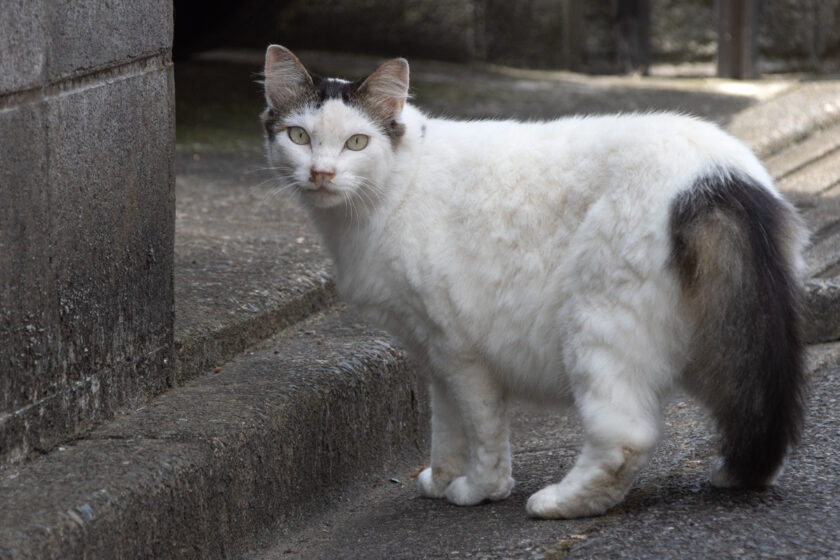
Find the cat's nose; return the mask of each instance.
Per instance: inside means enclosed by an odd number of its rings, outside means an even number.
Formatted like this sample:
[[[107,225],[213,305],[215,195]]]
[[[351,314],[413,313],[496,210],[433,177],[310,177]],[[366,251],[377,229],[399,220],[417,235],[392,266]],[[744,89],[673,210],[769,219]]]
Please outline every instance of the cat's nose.
[[[322,188],[332,181],[335,176],[335,171],[328,171],[316,170],[313,168],[310,173],[309,181],[313,183],[317,188]]]

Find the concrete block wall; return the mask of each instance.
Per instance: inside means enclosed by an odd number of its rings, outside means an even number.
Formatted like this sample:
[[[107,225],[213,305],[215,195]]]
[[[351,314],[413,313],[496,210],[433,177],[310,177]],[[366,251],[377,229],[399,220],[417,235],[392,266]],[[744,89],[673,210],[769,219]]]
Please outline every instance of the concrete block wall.
[[[74,437],[121,408],[134,405],[167,388],[173,357],[174,127],[174,87],[171,58],[173,24],[171,0],[3,0],[0,15],[0,465],[19,461]]]

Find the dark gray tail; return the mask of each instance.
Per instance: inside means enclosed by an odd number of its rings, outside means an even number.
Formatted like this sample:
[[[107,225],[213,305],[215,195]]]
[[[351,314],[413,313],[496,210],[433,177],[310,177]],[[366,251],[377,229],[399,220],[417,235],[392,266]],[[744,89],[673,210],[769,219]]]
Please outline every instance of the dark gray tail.
[[[702,178],[676,198],[671,209],[672,261],[680,280],[689,312],[697,321],[685,382],[711,409],[720,430],[725,473],[732,483],[742,486],[760,486],[772,481],[790,447],[797,442],[803,419],[804,368],[801,328],[801,285],[796,266],[805,235],[794,209],[745,174],[721,173]]]

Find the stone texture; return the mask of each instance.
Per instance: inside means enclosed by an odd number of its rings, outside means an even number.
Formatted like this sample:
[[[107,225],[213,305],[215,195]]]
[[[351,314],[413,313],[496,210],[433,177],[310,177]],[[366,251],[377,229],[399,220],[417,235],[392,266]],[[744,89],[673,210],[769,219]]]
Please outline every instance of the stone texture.
[[[817,159],[802,169],[793,172],[777,183],[778,187],[784,191],[819,195],[828,190],[840,181],[840,151],[834,151],[821,158]]]
[[[73,333],[72,341],[65,341],[64,350],[78,359],[63,374],[71,383],[109,364],[138,356],[165,344],[172,313],[172,242],[174,235],[174,175],[170,155],[173,126],[171,111],[170,70],[163,69],[49,99],[47,103],[50,126],[48,141],[51,147],[49,182],[53,199],[63,201],[52,208],[54,227],[50,241],[54,252],[53,266],[63,274],[56,278],[62,333]]]
[[[111,2],[88,0],[81,2],[73,0],[57,0],[47,2],[48,12],[47,32],[50,42],[48,76],[49,81],[91,69],[115,65],[146,56],[166,52],[172,45],[173,22],[171,1],[163,0],[119,0]]]
[[[45,9],[44,0],[4,0],[0,12],[0,65],[0,94],[33,88],[40,84],[45,69],[47,44],[44,31]]]
[[[0,464],[19,461],[36,452],[45,452],[64,439],[78,436],[122,407],[133,405],[165,389],[173,358],[173,303],[174,173],[172,163],[174,139],[174,83],[166,52],[171,41],[171,5],[167,2],[26,2],[10,1],[0,11],[0,46],[14,42],[0,54],[0,219],[0,369]],[[155,28],[149,33],[137,32],[148,24]]]
[[[809,280],[807,284],[807,320],[805,325],[806,339],[809,343],[826,342],[840,340],[840,294],[840,277],[833,278],[820,278]]]
[[[4,372],[0,377],[0,459],[4,455],[20,457],[26,450],[24,428],[20,422],[12,423],[12,414],[21,407],[38,399],[51,365],[51,346],[55,339],[56,310],[50,307],[51,275],[49,260],[49,199],[46,140],[43,105],[29,105],[0,111],[0,130],[4,131],[0,141],[0,368]]]
[[[840,149],[840,124],[834,124],[823,130],[818,131],[797,145],[787,148],[783,152],[766,159],[765,164],[771,175],[778,180],[798,171],[803,167]]]

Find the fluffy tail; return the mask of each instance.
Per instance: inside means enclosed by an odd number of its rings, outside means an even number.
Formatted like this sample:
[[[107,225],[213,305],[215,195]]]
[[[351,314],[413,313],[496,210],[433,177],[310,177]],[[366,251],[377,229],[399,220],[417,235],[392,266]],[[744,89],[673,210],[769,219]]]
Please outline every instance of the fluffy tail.
[[[806,236],[797,214],[789,204],[751,178],[740,173],[719,173],[703,178],[676,198],[671,209],[672,263],[678,275],[690,314],[696,319],[689,364],[684,376],[686,383],[710,408],[721,432],[723,465],[712,481],[719,485],[758,486],[772,483],[789,448],[798,441],[803,419],[804,372],[801,309],[800,252]]]

